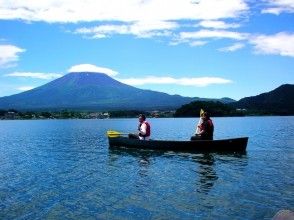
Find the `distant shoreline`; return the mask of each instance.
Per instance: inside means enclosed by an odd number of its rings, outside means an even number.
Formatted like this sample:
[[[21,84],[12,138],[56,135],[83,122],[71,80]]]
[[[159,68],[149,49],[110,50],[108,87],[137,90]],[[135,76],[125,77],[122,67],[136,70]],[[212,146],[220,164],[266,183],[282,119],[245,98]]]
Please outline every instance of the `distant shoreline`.
[[[86,118],[88,117],[82,118],[38,118],[27,118],[13,117],[15,118],[7,117],[0,117],[0,121],[24,121],[28,120],[32,121],[51,120],[103,120],[122,119],[137,119],[137,115],[136,117],[118,117],[98,118]],[[234,118],[261,117],[289,117],[294,116],[294,115],[246,115],[242,116],[210,116],[213,118]],[[200,117],[188,116],[190,117],[147,117],[150,119],[165,119],[163,118],[170,119],[175,119],[194,118],[196,119]]]

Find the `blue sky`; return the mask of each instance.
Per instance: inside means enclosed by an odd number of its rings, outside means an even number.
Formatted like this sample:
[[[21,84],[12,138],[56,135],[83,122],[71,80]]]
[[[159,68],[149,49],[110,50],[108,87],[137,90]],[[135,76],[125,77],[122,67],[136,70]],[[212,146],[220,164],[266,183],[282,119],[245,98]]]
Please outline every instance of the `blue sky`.
[[[144,89],[148,89],[186,96],[212,98],[230,97],[237,100],[241,98],[267,92],[285,83],[294,83],[294,0],[262,0],[258,1],[248,0],[126,0],[122,1],[114,0],[46,0],[34,1],[0,0],[0,97],[15,94],[47,83],[70,72],[81,71],[96,71],[103,72],[120,81]]]

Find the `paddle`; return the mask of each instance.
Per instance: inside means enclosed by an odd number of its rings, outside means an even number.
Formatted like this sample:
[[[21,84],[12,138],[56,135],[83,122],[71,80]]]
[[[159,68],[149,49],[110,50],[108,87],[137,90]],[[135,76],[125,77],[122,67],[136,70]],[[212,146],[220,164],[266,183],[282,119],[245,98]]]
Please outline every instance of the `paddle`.
[[[200,115],[199,122],[198,122],[195,134],[199,134],[200,132],[199,126],[201,125],[202,121],[201,117],[204,112],[204,110],[202,109],[200,109]]]
[[[127,135],[130,133],[124,133],[112,130],[108,130],[110,131],[107,131],[107,136],[111,138],[116,137],[118,137],[122,135]]]

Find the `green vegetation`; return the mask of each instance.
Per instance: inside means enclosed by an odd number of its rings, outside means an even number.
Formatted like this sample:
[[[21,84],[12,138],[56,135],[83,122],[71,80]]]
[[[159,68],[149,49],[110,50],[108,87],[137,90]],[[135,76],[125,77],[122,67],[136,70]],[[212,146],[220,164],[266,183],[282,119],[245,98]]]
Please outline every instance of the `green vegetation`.
[[[229,105],[228,104],[224,104],[220,102],[215,102],[211,101],[205,102],[207,101],[195,101],[188,104],[184,105],[178,109],[176,111],[174,115],[176,117],[199,117],[199,115],[200,109],[204,109],[206,111],[210,112],[210,113],[212,117],[217,116],[243,116],[245,115],[245,111],[241,110],[237,110]]]
[[[267,93],[263,93],[259,95],[251,97],[247,97],[240,100],[238,102],[230,103],[231,106],[236,108],[247,109],[247,115],[294,115],[294,85],[289,84],[285,84]]]
[[[128,110],[126,111],[110,111],[109,114],[111,118],[132,118],[136,117],[140,114],[145,114],[148,118],[149,114],[149,113],[143,111],[133,110]]]
[[[238,102],[225,104],[217,101],[194,101],[188,104],[183,105],[175,111],[151,111],[129,110],[122,110],[98,112],[91,112],[67,110],[67,109],[60,111],[19,111],[14,109],[4,110],[0,110],[0,120],[9,119],[94,119],[117,118],[133,118],[138,117],[139,114],[145,114],[148,118],[181,117],[199,117],[200,108],[210,112],[212,117],[241,116],[246,116],[279,115],[294,115],[294,102],[290,100],[286,106],[283,101],[279,106],[275,100],[276,105],[272,105],[273,101],[272,99],[270,104],[261,100],[258,102],[254,99],[261,99],[265,95],[260,95],[252,98],[246,98]]]
[[[138,117],[139,114],[144,114],[148,117],[173,117],[175,111],[149,111],[127,110],[118,111],[100,112],[84,112],[76,111],[64,110],[57,112],[45,112],[47,111],[39,112],[28,111],[24,112],[18,111],[14,109],[10,109],[8,110],[0,110],[0,119],[4,120],[6,119],[10,120],[15,119],[21,120],[36,119],[94,119],[117,118],[133,118]]]
[[[10,110],[0,110],[0,120],[9,119],[61,119],[86,119],[109,118],[109,114],[106,112],[80,112],[74,111],[64,110],[57,112],[44,112],[46,111],[41,112],[25,111],[21,112],[13,109],[8,109]]]

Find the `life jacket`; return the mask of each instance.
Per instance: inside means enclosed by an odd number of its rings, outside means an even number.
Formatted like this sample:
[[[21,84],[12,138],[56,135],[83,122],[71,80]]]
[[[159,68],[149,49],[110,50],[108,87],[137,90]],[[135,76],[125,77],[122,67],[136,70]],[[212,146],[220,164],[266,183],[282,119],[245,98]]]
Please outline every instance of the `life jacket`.
[[[206,120],[208,121],[204,121],[201,125],[200,130],[204,130],[204,133],[201,134],[201,137],[204,138],[212,139],[213,137],[214,127],[213,123],[211,119]]]
[[[209,126],[208,125],[207,132],[209,136],[213,136],[214,128],[214,127],[213,123],[211,119],[208,119],[207,122]]]
[[[151,134],[150,124],[146,121],[145,121],[140,125],[145,124],[146,124],[146,134],[144,135],[141,136],[144,137],[144,138],[147,137],[149,137]]]

